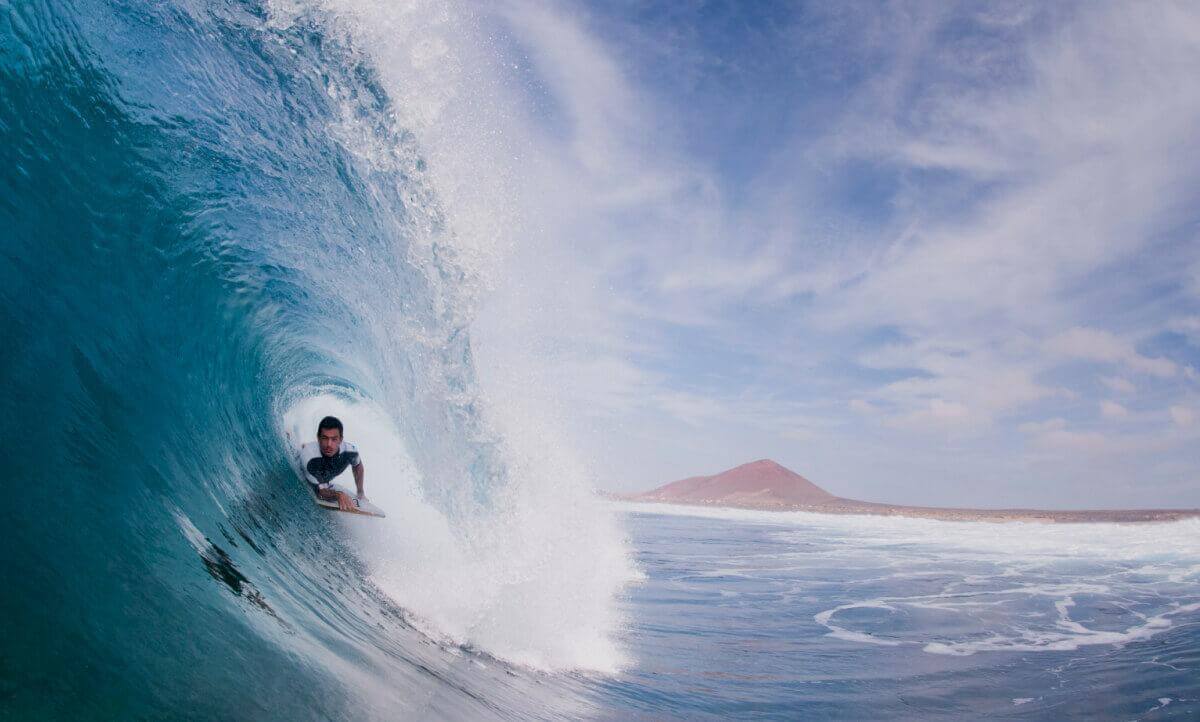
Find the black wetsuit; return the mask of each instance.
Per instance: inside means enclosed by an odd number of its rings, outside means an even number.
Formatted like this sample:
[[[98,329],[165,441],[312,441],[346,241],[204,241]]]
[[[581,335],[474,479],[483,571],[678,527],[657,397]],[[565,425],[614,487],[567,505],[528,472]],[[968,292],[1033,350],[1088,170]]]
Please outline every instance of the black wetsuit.
[[[311,442],[303,445],[300,452],[300,458],[304,468],[306,480],[318,491],[327,489],[333,479],[342,473],[350,466],[359,466],[362,462],[361,457],[355,445],[349,442],[343,441],[337,453],[327,458],[321,454],[319,443]]]

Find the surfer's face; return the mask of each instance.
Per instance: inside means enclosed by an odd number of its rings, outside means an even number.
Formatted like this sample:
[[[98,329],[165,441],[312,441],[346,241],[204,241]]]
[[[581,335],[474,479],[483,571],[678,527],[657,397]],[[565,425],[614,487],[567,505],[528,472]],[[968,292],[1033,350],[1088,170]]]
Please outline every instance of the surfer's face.
[[[342,433],[336,429],[321,429],[318,434],[318,438],[322,455],[326,457],[331,457],[337,453],[342,440]]]

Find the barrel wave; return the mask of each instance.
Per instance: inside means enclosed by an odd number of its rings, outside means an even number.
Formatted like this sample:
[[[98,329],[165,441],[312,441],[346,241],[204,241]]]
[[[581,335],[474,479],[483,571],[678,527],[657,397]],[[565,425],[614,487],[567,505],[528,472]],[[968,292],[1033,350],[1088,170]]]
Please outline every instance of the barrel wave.
[[[510,440],[475,381],[469,329],[494,253],[435,176],[471,168],[436,166],[413,104],[436,89],[382,72],[361,18],[327,4],[175,3],[33,0],[0,4],[0,178],[0,306],[5,344],[0,402],[10,468],[8,503],[4,504],[5,580],[0,605],[6,624],[0,702],[15,717],[256,719],[578,716],[591,708],[585,675],[622,666],[620,592],[636,574],[617,524],[597,507],[582,475]],[[338,414],[365,456],[368,495],[390,513],[382,522],[329,514],[313,507],[290,466],[296,436],[307,439],[324,413]],[[417,24],[403,42],[423,41]]]

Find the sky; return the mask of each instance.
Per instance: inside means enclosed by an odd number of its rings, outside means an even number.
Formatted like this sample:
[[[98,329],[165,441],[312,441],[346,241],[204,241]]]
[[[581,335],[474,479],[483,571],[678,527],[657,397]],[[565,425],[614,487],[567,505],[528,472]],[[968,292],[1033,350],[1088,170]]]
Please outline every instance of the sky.
[[[837,495],[876,501],[939,505],[1077,507],[1200,506],[1200,82],[1200,7],[1193,3],[961,3],[527,2],[508,0],[478,12],[486,49],[504,72],[504,126],[497,142],[515,160],[504,176],[521,229],[481,305],[473,331],[480,377],[495,398],[535,405],[587,463],[599,488],[629,492],[770,457]]]

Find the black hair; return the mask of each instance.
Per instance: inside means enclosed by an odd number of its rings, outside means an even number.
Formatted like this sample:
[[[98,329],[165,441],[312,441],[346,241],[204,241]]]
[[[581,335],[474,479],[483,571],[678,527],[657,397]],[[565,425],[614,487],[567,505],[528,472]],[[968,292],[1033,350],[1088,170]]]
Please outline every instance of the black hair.
[[[318,429],[318,436],[324,430],[337,429],[340,435],[344,436],[344,432],[342,423],[338,418],[331,416],[326,416],[319,422]]]

